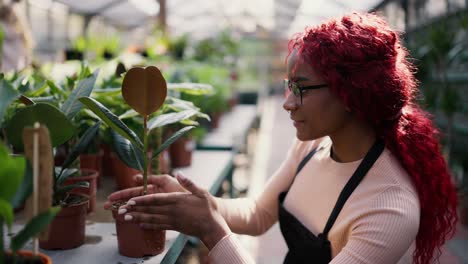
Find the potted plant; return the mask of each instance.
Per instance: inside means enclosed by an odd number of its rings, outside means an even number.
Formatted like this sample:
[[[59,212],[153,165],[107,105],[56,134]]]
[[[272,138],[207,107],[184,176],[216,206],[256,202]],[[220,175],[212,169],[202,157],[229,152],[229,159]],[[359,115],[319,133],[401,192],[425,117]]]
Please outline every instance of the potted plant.
[[[30,193],[27,186],[31,186],[31,179],[27,180],[27,177],[24,177],[26,170],[26,162],[23,156],[13,157],[9,155],[7,148],[2,144],[0,144],[0,181],[2,184],[0,187],[0,259],[4,264],[17,263],[28,263],[47,264],[52,263],[49,257],[41,253],[35,255],[30,251],[20,250],[30,239],[38,235],[41,231],[45,229],[59,211],[59,207],[53,207],[33,217],[16,235],[12,236],[9,243],[10,247],[10,252],[5,252],[4,235],[4,223],[11,230],[14,216],[13,212],[14,204],[14,200],[23,202]]]
[[[40,247],[44,249],[68,249],[80,246],[84,243],[86,215],[87,215],[90,201],[90,195],[95,197],[96,193],[96,185],[94,181],[96,180],[97,172],[92,170],[79,170],[76,168],[68,168],[89,145],[99,130],[100,121],[93,126],[89,127],[72,150],[61,167],[56,167],[54,171],[53,197],[52,201],[54,206],[60,206],[62,209],[59,214],[55,217],[49,228],[49,238],[45,240],[40,240]]]
[[[120,119],[102,104],[93,98],[87,97],[80,98],[80,101],[96,114],[106,124],[118,135],[115,146],[120,159],[121,159],[130,167],[137,169],[143,173],[143,182],[142,195],[146,195],[147,185],[147,178],[150,159],[142,153],[148,153],[149,147],[148,141],[149,135],[152,130],[160,128],[164,120],[159,118],[149,120],[150,115],[156,112],[163,104],[166,98],[167,92],[167,85],[164,78],[158,68],[153,66],[143,68],[136,67],[129,70],[124,77],[122,88],[122,94],[127,104],[143,117],[143,132],[141,138]],[[117,209],[127,201],[121,201],[120,203],[114,204],[113,215],[116,221],[117,235],[120,254],[131,257],[142,257],[146,255],[156,255],[160,253],[164,250],[165,240],[165,231],[148,231],[140,228],[138,224],[130,222],[124,220],[122,215],[117,214]],[[158,162],[157,156],[173,142],[194,127],[189,126],[183,128],[175,133],[168,139],[157,147],[152,153],[151,162]]]
[[[89,67],[83,65],[80,72],[77,77],[78,83],[68,90],[61,87],[48,79],[43,86],[30,94],[34,96],[42,95],[48,90],[52,98],[46,103],[36,101],[36,97],[28,97],[21,94],[21,102],[26,105],[13,105],[15,112],[6,123],[5,128],[6,139],[12,145],[14,149],[20,152],[23,150],[22,133],[23,128],[27,126],[31,126],[36,122],[46,125],[49,129],[53,148],[57,148],[56,161],[56,165],[61,165],[68,158],[74,155],[73,150],[79,140],[77,139],[80,121],[83,117],[79,114],[82,109],[82,104],[78,101],[78,97],[82,95],[90,95],[94,87],[98,72],[91,73]],[[94,210],[96,193],[96,184],[98,174],[95,170],[84,169],[78,174],[71,174],[79,177],[69,180],[69,184],[84,181],[88,181],[90,185],[90,189],[81,189],[82,194],[86,192],[90,199],[90,212]],[[67,164],[67,167],[73,166],[78,169],[80,168],[79,161],[74,157],[73,163]],[[87,143],[86,147],[80,150],[80,155],[88,147],[92,139],[91,137]]]

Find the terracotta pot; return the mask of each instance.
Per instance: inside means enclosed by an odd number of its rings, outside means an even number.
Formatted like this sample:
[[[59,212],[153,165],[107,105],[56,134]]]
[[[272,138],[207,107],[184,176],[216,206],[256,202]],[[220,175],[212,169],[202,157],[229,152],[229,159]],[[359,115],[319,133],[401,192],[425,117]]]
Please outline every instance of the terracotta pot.
[[[168,150],[166,149],[160,154],[159,158],[160,172],[163,174],[169,174],[173,166],[171,163],[170,155]]]
[[[181,137],[170,146],[169,149],[171,164],[174,167],[184,167],[189,166],[191,165],[192,157],[192,153],[195,147],[195,141],[190,137]]]
[[[69,185],[84,181],[89,182],[89,188],[79,187],[81,188],[76,188],[72,190],[73,193],[82,194],[89,196],[89,207],[87,213],[90,213],[95,212],[96,204],[97,181],[98,173],[96,170],[90,169],[81,169],[81,176],[73,177],[68,178],[64,184],[65,185]]]
[[[140,258],[146,256],[152,256],[157,255],[163,252],[165,247],[166,231],[157,231],[140,228],[139,224],[124,220],[124,215],[118,215],[117,210],[113,210],[112,213],[116,223],[116,227],[118,243],[119,253],[124,256],[136,258]]]
[[[80,168],[83,169],[92,169],[98,171],[97,186],[101,186],[102,169],[102,160],[104,155],[104,151],[100,150],[99,153],[95,154],[81,154],[80,157]]]
[[[234,107],[235,106],[237,105],[239,100],[237,94],[235,97],[233,94],[233,96],[229,98],[227,102],[229,111],[231,111]]]
[[[33,261],[26,262],[33,264],[37,263],[46,264],[52,264],[52,261],[49,256],[46,255],[42,253],[38,252],[37,255],[34,255],[33,252],[24,250],[20,250],[16,252],[17,254],[17,260],[20,259],[34,258],[38,257],[40,261],[41,262],[31,262]],[[12,259],[10,258],[11,256],[11,252],[5,252],[5,262],[3,263],[8,264],[13,263]],[[17,261],[17,263],[23,263],[18,261]]]
[[[211,123],[211,128],[213,128],[214,129],[219,127],[220,117],[221,119],[222,113],[220,112],[216,112],[211,114],[210,113]]]
[[[102,175],[105,177],[114,177],[114,172],[111,163],[111,154],[112,152],[111,147],[106,144],[102,144],[101,143],[100,148],[103,154],[102,161]]]
[[[85,238],[85,226],[88,204],[88,199],[84,199],[82,202],[65,207],[62,207],[61,211],[57,214],[52,222],[49,226],[49,236],[47,240],[40,240],[39,243],[40,248],[48,250],[62,249],[69,249],[78,247],[84,244]],[[85,195],[77,195],[83,197]]]
[[[136,184],[133,179],[133,176],[141,173],[140,171],[129,167],[125,165],[125,163],[121,161],[115,153],[111,153],[110,156],[110,163],[112,170],[114,173],[113,177],[114,177],[116,184],[117,189],[120,190],[128,188],[134,187],[137,185]]]

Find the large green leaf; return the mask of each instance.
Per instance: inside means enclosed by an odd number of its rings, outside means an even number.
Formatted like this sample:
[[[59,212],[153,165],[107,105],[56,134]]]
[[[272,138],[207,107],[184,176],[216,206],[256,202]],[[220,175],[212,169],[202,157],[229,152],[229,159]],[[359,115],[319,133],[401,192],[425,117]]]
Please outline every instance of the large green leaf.
[[[13,198],[22,181],[24,174],[25,170],[26,162],[25,158],[21,156],[14,157],[10,156],[6,148],[3,144],[0,144],[0,198],[9,201]]]
[[[4,220],[8,227],[11,227],[12,224],[14,219],[13,209],[9,202],[1,198],[0,199],[0,218]]]
[[[181,129],[175,133],[168,139],[157,149],[153,152],[153,156],[152,159],[154,159],[158,155],[164,150],[168,147],[179,138],[184,135],[189,131],[194,128],[196,127],[192,126],[188,126]]]
[[[25,107],[17,112],[8,123],[6,127],[6,134],[9,142],[18,150],[23,150],[22,133],[25,126],[33,126],[36,121],[48,127],[51,139],[52,147],[55,147],[62,144],[71,138],[75,134],[75,129],[72,124],[60,110],[50,104],[42,103],[37,103],[37,104]]]
[[[49,225],[54,218],[56,214],[60,211],[60,207],[51,207],[50,209],[44,212],[39,214],[29,221],[23,229],[16,235],[12,239],[10,247],[13,252],[15,252],[23,247],[27,241],[39,234],[43,230]]]
[[[144,163],[144,159],[143,152],[139,149],[133,146],[133,145],[130,141],[114,131],[111,131],[113,142],[114,149],[116,152],[120,160],[121,160],[128,166],[137,170],[143,171]]]
[[[89,97],[83,97],[79,99],[79,100],[97,115],[110,127],[115,131],[132,142],[136,146],[140,149],[143,149],[143,144],[138,136],[119,119],[119,118],[103,105],[94,99]]]
[[[79,170],[75,168],[64,169],[62,172],[62,169],[59,167],[55,167],[56,175],[58,175],[57,178],[55,185],[57,186],[61,186],[68,178],[78,172]]]
[[[176,123],[189,118],[197,114],[199,112],[196,110],[191,109],[193,110],[185,110],[181,112],[173,113],[168,113],[159,115],[149,120],[148,124],[148,128],[150,131],[156,128],[164,126],[170,124]]]
[[[80,81],[75,89],[74,88],[67,100],[65,102],[61,109],[70,120],[82,109],[82,105],[78,99],[82,97],[86,97],[90,95],[94,87],[95,83],[99,70],[96,70],[92,75]]]
[[[11,199],[11,203],[13,207],[13,208],[17,208],[23,204],[26,199],[30,196],[32,192],[33,182],[33,173],[31,164],[26,160],[26,166],[24,175],[21,184],[16,192],[15,196]]]
[[[88,128],[80,139],[78,143],[74,146],[62,165],[62,171],[70,166],[79,156],[81,154],[86,150],[96,136],[99,131],[99,128],[101,124],[101,120],[95,124],[95,125]]]
[[[10,104],[20,96],[20,93],[15,90],[14,89],[11,83],[3,79],[1,80],[0,81],[0,124],[2,121],[6,110]]]
[[[214,94],[214,89],[212,85],[207,84],[193,83],[168,83],[167,86],[168,89],[173,90],[180,92],[187,93],[185,94],[202,95]]]

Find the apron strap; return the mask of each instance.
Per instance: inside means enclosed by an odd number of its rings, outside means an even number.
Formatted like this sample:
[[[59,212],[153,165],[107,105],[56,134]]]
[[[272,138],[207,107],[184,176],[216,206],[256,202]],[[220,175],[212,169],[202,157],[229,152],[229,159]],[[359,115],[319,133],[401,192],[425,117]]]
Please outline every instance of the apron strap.
[[[298,166],[298,167],[295,174],[297,176],[299,173],[303,168],[306,164],[313,156],[319,149],[319,147],[316,147],[318,148],[314,148],[310,153],[308,153],[300,163]]]
[[[354,173],[341,192],[329,218],[324,229],[323,234],[326,238],[328,235],[328,233],[336,220],[339,214],[345,203],[355,189],[379,157],[383,151],[385,146],[383,141],[377,140],[368,152]]]

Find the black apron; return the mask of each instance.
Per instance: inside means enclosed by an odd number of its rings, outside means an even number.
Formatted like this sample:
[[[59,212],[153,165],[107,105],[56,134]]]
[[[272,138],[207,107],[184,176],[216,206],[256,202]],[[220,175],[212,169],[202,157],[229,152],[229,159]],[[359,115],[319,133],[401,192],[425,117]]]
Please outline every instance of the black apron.
[[[371,148],[358,167],[341,192],[322,233],[316,236],[311,232],[298,220],[284,208],[283,203],[289,189],[279,194],[279,221],[280,229],[288,246],[289,250],[284,260],[284,264],[310,263],[319,264],[329,263],[331,260],[331,244],[327,237],[329,232],[333,225],[346,201],[384,150],[384,143],[378,140]],[[302,160],[297,169],[296,176],[310,159],[318,150],[314,149]]]

